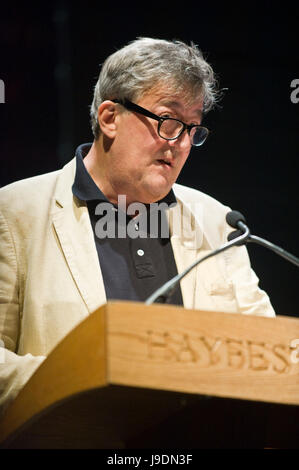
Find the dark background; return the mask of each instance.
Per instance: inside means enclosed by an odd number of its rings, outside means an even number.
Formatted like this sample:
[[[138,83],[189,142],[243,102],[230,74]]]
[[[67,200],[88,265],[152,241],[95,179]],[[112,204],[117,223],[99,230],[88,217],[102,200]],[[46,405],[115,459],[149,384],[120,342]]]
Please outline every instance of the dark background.
[[[55,1],[51,2],[27,2],[1,7],[0,18],[1,52],[0,77],[5,83],[5,103],[0,105],[0,124],[1,186],[19,179],[58,169],[73,157],[76,146],[93,140],[89,124],[89,109],[100,66],[107,56],[138,36],[147,36],[169,39],[193,40],[200,48],[217,73],[221,88],[228,88],[221,102],[221,107],[209,113],[204,123],[213,131],[205,147],[192,152],[178,182],[204,191],[229,206],[244,213],[253,233],[272,241],[298,256],[297,236],[298,214],[298,121],[299,105],[291,102],[291,81],[299,76],[298,8],[295,2],[244,2],[234,3],[176,2],[124,3]],[[258,245],[248,245],[253,267],[261,280],[260,286],[268,292],[277,314],[299,316],[298,268]]]

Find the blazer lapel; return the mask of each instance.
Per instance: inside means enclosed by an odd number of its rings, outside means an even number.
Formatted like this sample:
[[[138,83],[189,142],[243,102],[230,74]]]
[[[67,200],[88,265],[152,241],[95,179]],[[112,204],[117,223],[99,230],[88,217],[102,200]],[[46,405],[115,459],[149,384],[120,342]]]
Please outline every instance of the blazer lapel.
[[[92,229],[86,204],[74,197],[71,189],[74,179],[76,163],[74,159],[64,167],[58,180],[55,197],[53,202],[54,206],[52,213],[53,224],[62,250],[75,283],[90,313],[92,312],[102,304],[106,302],[106,298],[103,280],[97,253]]]
[[[181,273],[194,262],[195,258],[198,254],[203,242],[202,221],[202,205],[199,203],[195,203],[194,208],[191,203],[186,203],[181,196],[176,195],[177,201],[177,205],[169,210],[169,223],[172,247],[178,271],[178,273]],[[186,308],[194,308],[195,303],[196,283],[196,269],[192,269],[180,282],[184,306]]]

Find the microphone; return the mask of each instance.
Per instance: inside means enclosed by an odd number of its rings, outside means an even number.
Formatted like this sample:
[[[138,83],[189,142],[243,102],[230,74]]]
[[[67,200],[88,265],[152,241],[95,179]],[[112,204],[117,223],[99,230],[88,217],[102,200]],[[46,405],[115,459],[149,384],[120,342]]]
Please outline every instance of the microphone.
[[[246,225],[246,220],[244,216],[240,212],[236,211],[231,211],[226,214],[226,220],[229,225],[234,228],[244,229],[245,223]]]
[[[207,255],[201,258],[196,260],[187,268],[180,274],[178,274],[174,277],[168,281],[155,291],[151,296],[146,299],[145,304],[150,305],[153,303],[166,303],[167,299],[171,296],[181,279],[187,275],[191,270],[199,264],[207,259],[216,255],[234,246],[243,244],[249,236],[250,232],[247,226],[243,224],[239,235],[217,249],[212,251]]]
[[[239,240],[240,234],[244,232],[245,227],[247,228],[245,217],[241,213],[237,211],[232,211],[227,214],[226,219],[227,223],[232,227],[238,229],[228,235],[228,241],[232,241],[233,239],[238,240],[237,246],[245,243],[250,242],[256,243],[269,249],[285,259],[299,267],[299,259],[285,250],[278,246],[260,237],[253,235],[251,235],[249,231],[249,236],[244,240]]]

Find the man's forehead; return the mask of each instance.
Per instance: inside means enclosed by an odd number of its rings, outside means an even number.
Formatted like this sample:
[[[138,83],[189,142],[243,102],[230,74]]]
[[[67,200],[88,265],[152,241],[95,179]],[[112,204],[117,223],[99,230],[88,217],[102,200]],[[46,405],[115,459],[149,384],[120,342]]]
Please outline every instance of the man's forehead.
[[[158,105],[170,107],[182,111],[187,109],[191,109],[201,117],[203,112],[203,97],[201,93],[192,94],[190,91],[179,93],[170,89],[163,88],[159,90],[155,88],[147,92],[144,97],[154,105]]]
[[[181,111],[182,111],[186,109],[194,109],[194,113],[195,112],[200,116],[202,115],[203,101],[200,97],[194,100],[186,100],[175,97],[170,97],[172,98],[168,98],[162,99],[160,100],[160,104],[168,107],[174,108],[176,108]]]

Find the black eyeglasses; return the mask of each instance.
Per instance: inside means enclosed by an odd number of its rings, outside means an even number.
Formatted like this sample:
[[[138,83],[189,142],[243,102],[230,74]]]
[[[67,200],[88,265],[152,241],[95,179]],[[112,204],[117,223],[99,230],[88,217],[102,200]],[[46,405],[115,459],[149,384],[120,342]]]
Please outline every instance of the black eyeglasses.
[[[160,137],[166,140],[174,140],[179,138],[186,129],[189,134],[192,146],[201,146],[205,141],[209,134],[209,130],[204,127],[199,125],[193,124],[188,125],[181,121],[170,117],[161,117],[138,105],[126,99],[122,100],[111,100],[116,103],[120,104],[130,111],[134,111],[140,114],[155,120],[158,121],[158,133]]]

